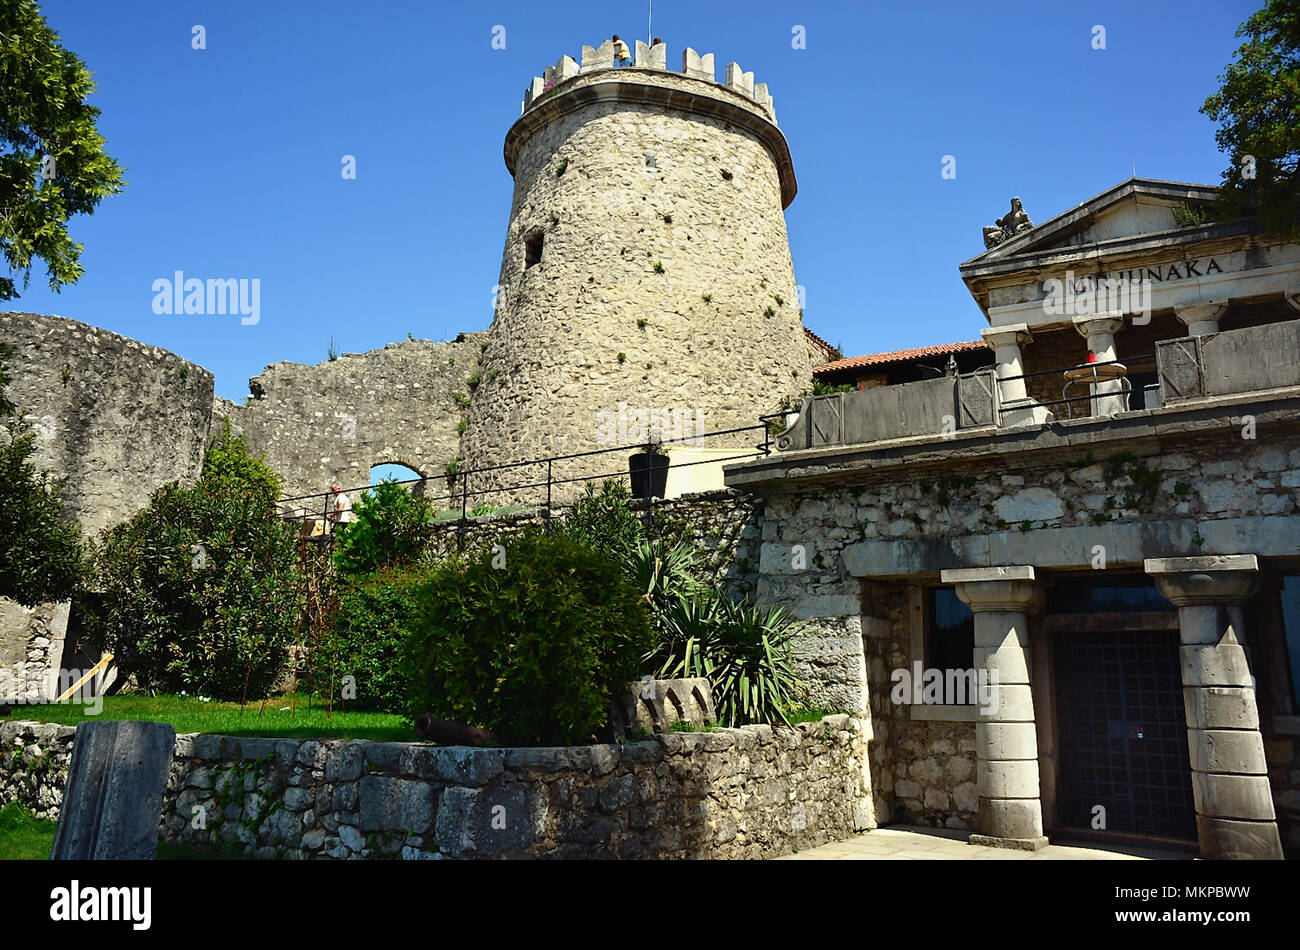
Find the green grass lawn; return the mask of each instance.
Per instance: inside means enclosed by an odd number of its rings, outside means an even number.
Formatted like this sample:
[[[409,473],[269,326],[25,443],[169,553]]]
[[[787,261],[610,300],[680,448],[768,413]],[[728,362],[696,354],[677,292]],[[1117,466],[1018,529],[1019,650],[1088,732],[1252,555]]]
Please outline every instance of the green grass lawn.
[[[12,802],[0,807],[0,860],[47,860],[55,837],[56,822],[35,819],[28,810],[18,803]]]
[[[97,717],[88,716],[85,706],[74,704],[16,706],[1,720],[32,720],[72,725],[92,719],[105,720],[127,719],[171,723],[179,734],[196,732],[243,736],[294,738],[357,738],[384,741],[417,741],[410,720],[397,714],[341,711],[337,707],[330,717],[318,702],[304,695],[274,697],[264,703],[253,702],[242,707],[237,703],[203,702],[196,697],[132,693],[104,697],[102,710]]]

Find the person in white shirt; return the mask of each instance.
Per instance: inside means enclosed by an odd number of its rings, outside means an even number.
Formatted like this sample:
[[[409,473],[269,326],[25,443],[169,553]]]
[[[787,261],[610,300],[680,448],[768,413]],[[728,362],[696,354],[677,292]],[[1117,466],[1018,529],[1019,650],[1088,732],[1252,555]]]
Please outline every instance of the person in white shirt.
[[[342,491],[342,485],[336,481],[331,486],[331,491],[334,497],[333,505],[327,518],[332,526],[336,526],[342,524],[346,525],[355,521],[355,515],[352,510],[352,503],[348,495]]]

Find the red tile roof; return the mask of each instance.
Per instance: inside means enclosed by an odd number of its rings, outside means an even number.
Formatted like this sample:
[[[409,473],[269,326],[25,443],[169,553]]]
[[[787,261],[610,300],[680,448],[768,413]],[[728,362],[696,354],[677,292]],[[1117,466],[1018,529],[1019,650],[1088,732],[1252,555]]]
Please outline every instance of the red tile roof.
[[[880,366],[914,360],[920,358],[977,351],[989,349],[983,340],[933,345],[910,349],[845,358],[815,367],[814,372],[818,374],[871,366]]]

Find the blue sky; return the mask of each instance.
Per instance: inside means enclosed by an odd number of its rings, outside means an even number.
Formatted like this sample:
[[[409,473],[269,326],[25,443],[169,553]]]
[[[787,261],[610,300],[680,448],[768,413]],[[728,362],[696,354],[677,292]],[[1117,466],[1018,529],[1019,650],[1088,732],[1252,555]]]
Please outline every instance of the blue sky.
[[[77,285],[51,294],[39,262],[27,291],[8,308],[64,315],[169,349],[214,371],[217,393],[242,402],[249,377],[276,360],[319,363],[333,343],[342,352],[361,352],[407,336],[441,339],[488,326],[513,185],[501,149],[527,83],[549,63],[611,35],[645,39],[647,0],[446,3],[336,0],[306,2],[46,0],[45,18],[95,74],[101,129],[130,184],[71,225],[87,273]],[[1239,44],[1234,32],[1258,1],[787,3],[708,4],[695,0],[654,0],[654,32],[668,43],[669,68],[679,68],[682,47],[716,53],[719,77],[732,59],[768,83],[794,159],[800,190],[787,215],[796,278],[806,289],[805,325],[852,354],[975,338],[985,323],[961,281],[956,266],[984,249],[980,235],[1018,194],[1035,222],[1042,222],[1132,175],[1217,184],[1224,164],[1209,121],[1197,111]],[[156,315],[152,283],[178,270],[189,276],[260,279],[260,321],[245,327],[238,316]],[[344,155],[356,156],[356,180],[340,175]],[[945,154],[956,157],[956,179],[940,177]],[[195,24],[206,29],[205,50],[190,48]],[[1091,48],[1095,25],[1105,26],[1106,49]],[[795,25],[804,26],[807,49],[791,48]],[[505,26],[506,49],[491,48],[496,25]]]

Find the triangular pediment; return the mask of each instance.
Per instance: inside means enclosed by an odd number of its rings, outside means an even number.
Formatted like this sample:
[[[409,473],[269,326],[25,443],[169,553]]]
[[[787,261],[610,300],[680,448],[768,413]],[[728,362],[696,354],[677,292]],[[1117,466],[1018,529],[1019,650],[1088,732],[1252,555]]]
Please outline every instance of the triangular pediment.
[[[1094,247],[1112,242],[1119,243],[1174,231],[1181,227],[1175,218],[1175,210],[1187,204],[1202,204],[1212,201],[1217,193],[1216,186],[1131,178],[1044,222],[1013,236],[962,264],[962,270],[986,267],[1085,246]]]

